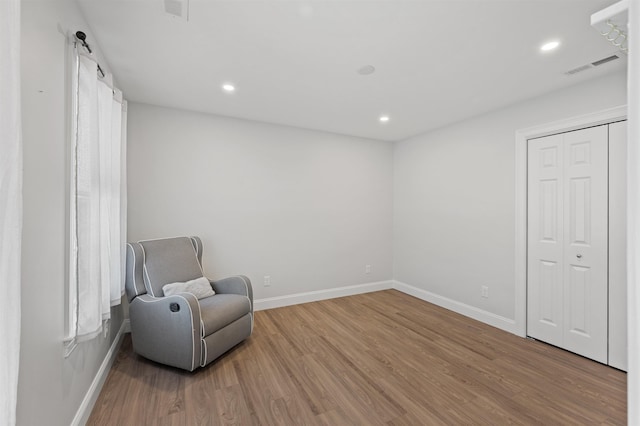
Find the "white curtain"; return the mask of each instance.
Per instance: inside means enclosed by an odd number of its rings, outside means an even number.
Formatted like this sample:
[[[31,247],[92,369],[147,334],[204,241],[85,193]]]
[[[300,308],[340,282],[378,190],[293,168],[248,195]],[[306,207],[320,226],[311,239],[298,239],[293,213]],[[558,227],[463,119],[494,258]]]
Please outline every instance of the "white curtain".
[[[109,154],[111,162],[110,168],[111,172],[110,193],[110,222],[113,228],[109,234],[109,245],[111,264],[110,277],[109,306],[115,306],[120,304],[122,295],[124,282],[123,278],[124,266],[121,255],[124,249],[124,239],[122,239],[122,221],[121,192],[122,170],[121,154],[122,150],[122,94],[119,90],[114,89],[110,100],[111,114],[111,151]]]
[[[101,281],[101,304],[102,320],[110,318],[110,304],[111,278],[113,267],[111,246],[112,242],[111,230],[116,225],[111,222],[113,218],[111,211],[113,207],[112,186],[112,133],[113,91],[104,81],[97,80],[98,92],[98,146],[99,168],[99,199],[100,213],[99,240]]]
[[[16,421],[16,408],[20,345],[20,300],[21,278],[20,274],[22,214],[22,157],[20,103],[20,0],[0,0],[0,7],[0,299],[2,303],[0,310],[0,425],[14,425]]]
[[[77,246],[75,267],[77,278],[75,285],[77,296],[77,314],[76,337],[89,339],[100,333],[102,324],[101,288],[99,230],[95,225],[100,221],[98,136],[97,65],[93,60],[78,55],[77,82],[77,94],[75,164],[75,225],[74,231]]]
[[[102,79],[98,79],[98,67],[94,59],[76,51],[74,57],[72,87],[74,92],[72,158],[73,167],[71,211],[71,283],[70,306],[75,311],[71,313],[71,338],[79,341],[92,339],[102,331],[103,321],[110,319],[110,308],[120,303],[124,288],[124,265],[122,255],[125,245],[123,231],[122,188],[124,184],[122,154],[124,150],[122,134],[123,108],[121,91],[112,88],[112,79],[109,74]]]
[[[119,289],[121,296],[126,292],[124,288],[126,269],[126,252],[127,230],[127,179],[126,166],[127,162],[126,158],[127,146],[127,102],[122,97],[122,92],[119,92],[119,99],[121,102],[121,114],[120,153],[120,240],[122,243],[120,254],[121,264],[121,284]],[[111,293],[114,294],[113,288]],[[113,298],[111,303],[114,304]]]

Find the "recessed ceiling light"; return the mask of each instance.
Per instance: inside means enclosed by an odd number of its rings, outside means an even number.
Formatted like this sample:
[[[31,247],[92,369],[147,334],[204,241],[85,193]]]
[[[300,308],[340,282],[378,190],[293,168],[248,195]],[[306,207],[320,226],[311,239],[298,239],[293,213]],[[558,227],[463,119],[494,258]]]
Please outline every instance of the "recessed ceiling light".
[[[384,115],[379,117],[379,121],[383,123],[388,122],[390,118],[389,116]]]
[[[223,90],[230,93],[235,91],[235,86],[231,84],[227,83],[225,84],[222,85]]]
[[[556,49],[560,44],[560,42],[558,41],[552,41],[542,45],[540,48],[541,51],[550,51]]]

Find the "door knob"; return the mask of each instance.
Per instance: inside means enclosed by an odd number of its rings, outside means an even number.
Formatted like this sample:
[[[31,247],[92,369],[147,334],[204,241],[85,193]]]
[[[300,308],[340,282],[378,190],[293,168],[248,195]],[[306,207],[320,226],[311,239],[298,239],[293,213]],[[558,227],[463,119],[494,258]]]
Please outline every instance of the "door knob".
[[[577,254],[577,258],[580,259],[582,258],[582,255],[581,254]]]

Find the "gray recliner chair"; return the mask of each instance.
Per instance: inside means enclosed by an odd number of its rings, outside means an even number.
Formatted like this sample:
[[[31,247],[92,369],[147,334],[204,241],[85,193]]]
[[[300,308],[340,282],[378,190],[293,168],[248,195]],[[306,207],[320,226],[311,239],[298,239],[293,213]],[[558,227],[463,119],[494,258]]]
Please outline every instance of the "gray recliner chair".
[[[178,237],[163,239],[142,241],[127,244],[126,291],[130,306],[129,310],[133,348],[136,353],[151,360],[190,371],[208,364],[250,336],[253,328],[253,296],[250,280],[242,275],[209,282],[216,295],[198,299],[193,293],[181,292],[168,296],[164,295],[163,289],[167,284],[191,282],[196,279],[202,284],[202,241],[197,237]]]

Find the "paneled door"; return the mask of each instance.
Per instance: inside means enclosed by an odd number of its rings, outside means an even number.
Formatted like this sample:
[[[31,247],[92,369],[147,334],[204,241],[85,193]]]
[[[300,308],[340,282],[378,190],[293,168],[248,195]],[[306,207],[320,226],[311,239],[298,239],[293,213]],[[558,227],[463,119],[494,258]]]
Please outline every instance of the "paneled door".
[[[528,235],[527,332],[530,336],[601,362],[607,363],[608,322],[608,125],[595,127],[536,139],[528,140]]]

